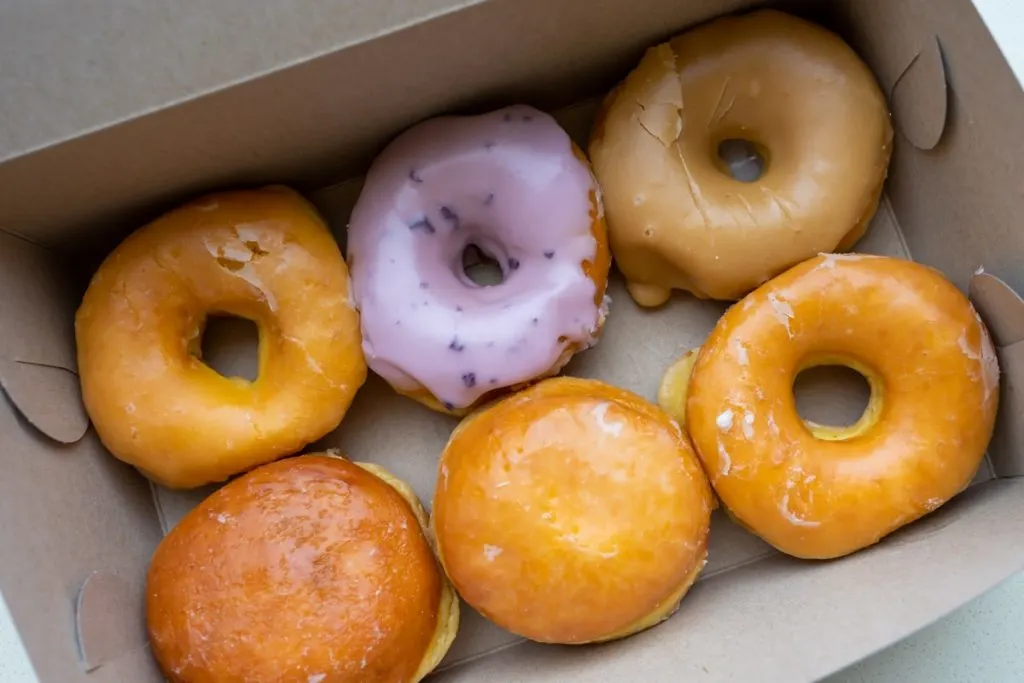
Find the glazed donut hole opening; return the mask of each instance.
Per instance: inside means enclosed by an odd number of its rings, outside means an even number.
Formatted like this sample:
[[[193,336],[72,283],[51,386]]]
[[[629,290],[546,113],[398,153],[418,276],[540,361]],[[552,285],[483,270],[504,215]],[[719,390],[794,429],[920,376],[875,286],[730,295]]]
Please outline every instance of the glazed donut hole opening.
[[[483,287],[500,285],[505,281],[506,275],[498,259],[486,251],[483,247],[471,242],[464,247],[460,254],[460,262],[456,265],[457,273],[474,285]]]
[[[249,319],[224,313],[212,313],[207,318],[198,338],[194,340],[190,346],[191,354],[222,376],[228,378],[239,378],[253,383],[259,376],[259,329],[256,323]]]
[[[739,182],[746,183],[754,183],[761,179],[767,171],[769,155],[766,148],[759,143],[739,137],[729,137],[719,141],[715,150],[715,161],[720,171]]]
[[[881,398],[876,382],[859,368],[840,362],[828,362],[807,367],[797,373],[793,383],[793,392],[797,414],[814,436],[820,439],[836,441],[851,439],[876,421]]]

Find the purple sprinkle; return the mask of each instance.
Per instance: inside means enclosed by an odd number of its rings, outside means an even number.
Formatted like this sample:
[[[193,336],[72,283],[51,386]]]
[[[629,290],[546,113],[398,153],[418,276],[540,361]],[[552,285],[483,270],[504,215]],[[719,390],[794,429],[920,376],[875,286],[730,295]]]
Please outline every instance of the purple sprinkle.
[[[535,326],[536,325],[539,323],[539,319],[537,317],[533,317],[535,318],[532,318],[532,322]]]
[[[457,337],[452,339],[452,340],[448,348],[453,351],[460,352],[464,350],[465,346],[459,341]]]
[[[493,348],[495,346],[495,342],[494,341],[490,341],[485,345],[489,348]]]
[[[473,388],[476,384],[476,377],[475,373],[470,372],[462,375],[462,380],[464,384],[467,388]]]
[[[395,320],[394,325],[396,326],[400,326],[401,324],[401,320]]]
[[[518,259],[514,258],[508,258],[508,266],[510,270],[516,270],[520,267],[520,263]]]
[[[463,307],[458,305],[455,307],[455,311],[458,313],[462,313],[464,309],[463,308]]]
[[[454,404],[453,404],[449,402],[444,402],[443,404],[446,410],[450,411],[454,410]]]
[[[534,117],[530,114],[527,114],[522,117],[523,122],[528,122],[532,121]]]
[[[492,378],[488,381],[491,385],[495,385],[498,383],[498,379],[496,378]]]
[[[484,201],[484,206],[489,206],[493,203],[495,194],[492,192],[487,195],[487,196]]]
[[[389,260],[391,264],[395,264],[396,262],[397,261],[393,258],[390,258]]]
[[[440,209],[440,213],[443,219],[453,224],[453,229],[458,229],[459,225],[459,218],[455,211],[448,206],[442,206]]]
[[[409,173],[409,177],[413,182],[418,183],[422,183],[423,179],[417,170],[418,169],[412,168]]]
[[[422,289],[429,289],[429,283],[427,282],[420,282],[419,287]]]
[[[554,258],[555,254],[555,250],[544,251],[544,257],[549,260]]]
[[[512,117],[511,113],[507,112],[503,114],[503,121],[507,122],[511,122],[512,121]]]
[[[413,223],[408,228],[413,231],[421,231],[427,234],[434,234],[436,230],[429,220],[425,217]]]
[[[486,150],[490,151],[489,150],[493,149],[496,145],[497,144],[493,141],[489,141],[484,144],[485,151]]]

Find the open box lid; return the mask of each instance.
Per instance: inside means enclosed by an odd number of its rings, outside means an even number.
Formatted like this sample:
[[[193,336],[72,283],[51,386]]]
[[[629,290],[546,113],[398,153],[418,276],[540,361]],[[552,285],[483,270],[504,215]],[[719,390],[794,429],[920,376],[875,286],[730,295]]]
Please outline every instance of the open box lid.
[[[0,554],[20,558],[0,570],[0,586],[42,680],[142,681],[153,677],[139,618],[141,574],[160,532],[144,483],[105,454],[87,428],[75,388],[70,322],[80,284],[63,280],[70,269],[53,255],[103,249],[143,216],[201,188],[288,178],[309,190],[361,169],[386,138],[426,114],[524,97],[552,107],[600,92],[634,62],[642,47],[701,18],[758,4],[752,0],[701,2],[590,0],[518,0],[391,2],[314,3],[304,8],[263,0],[190,1],[170,10],[136,3],[113,23],[109,12],[68,1],[58,13],[21,4],[0,10],[0,84],[8,125],[0,145],[0,228],[28,240],[0,236],[0,283],[8,296],[0,306],[0,382],[9,400],[0,406],[0,426],[10,463],[0,484],[0,520],[28,513],[32,522],[0,525]],[[1024,566],[1022,479],[985,482],[934,516],[880,546],[838,563],[807,565],[775,557],[702,582],[675,619],[638,637],[566,656],[562,649],[521,645],[443,674],[446,680],[605,680],[688,671],[696,680],[797,679],[822,676],[923,626]],[[875,68],[892,97],[899,133],[890,198],[911,254],[942,268],[965,290],[979,264],[989,272],[975,277],[971,295],[996,334],[1004,370],[1011,379],[1021,373],[1020,301],[997,278],[1022,291],[1024,238],[1015,221],[1024,200],[1015,167],[1024,135],[1024,94],[981,21],[963,0],[822,0],[801,4],[838,20]],[[1011,380],[992,451],[996,473],[1014,477],[1024,471],[1021,404]],[[944,200],[922,198],[923,189]]]

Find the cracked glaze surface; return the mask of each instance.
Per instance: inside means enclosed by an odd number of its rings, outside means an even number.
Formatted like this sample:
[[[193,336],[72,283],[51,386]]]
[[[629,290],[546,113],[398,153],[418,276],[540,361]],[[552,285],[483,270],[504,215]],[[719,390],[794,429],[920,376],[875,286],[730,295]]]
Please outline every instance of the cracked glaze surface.
[[[877,207],[889,161],[892,133],[886,102],[871,72],[839,37],[811,23],[774,11],[761,11],[719,19],[648,50],[634,72],[608,96],[596,123],[589,150],[596,174],[603,187],[613,254],[639,304],[652,307],[666,301],[672,289],[688,290],[701,297],[736,299],[790,266],[817,253],[847,249],[861,237]],[[756,182],[734,181],[717,155],[718,144],[731,138],[754,142],[766,158],[766,171]]]
[[[85,405],[104,445],[115,456],[135,466],[160,483],[172,487],[191,487],[213,482],[301,449],[337,426],[367,374],[360,343],[358,316],[351,302],[347,270],[335,241],[313,208],[297,194],[283,187],[250,191],[228,192],[204,196],[163,216],[129,236],[109,255],[93,278],[75,318],[78,361]],[[207,314],[224,313],[253,320],[260,330],[259,375],[254,382],[221,376],[196,357]]]
[[[490,391],[521,384],[558,369],[575,351],[594,344],[606,312],[603,298],[609,264],[600,198],[588,164],[551,116],[526,106],[514,106],[477,116],[441,117],[426,121],[401,134],[373,163],[348,227],[348,252],[368,365],[398,390],[413,395],[424,389],[449,411],[467,408]],[[499,262],[504,280],[497,286],[479,286],[462,272],[462,251],[474,244]]]
[[[999,365],[989,334],[966,297],[936,270],[902,259],[852,254],[825,254],[806,261],[760,287],[726,312],[701,348],[687,388],[686,425],[719,498],[734,517],[781,551],[804,558],[832,558],[859,550],[941,506],[968,485],[980,465],[992,433],[999,397]],[[804,423],[796,409],[792,385],[800,370],[817,365],[846,365],[864,374],[873,394],[861,420],[846,428]]]

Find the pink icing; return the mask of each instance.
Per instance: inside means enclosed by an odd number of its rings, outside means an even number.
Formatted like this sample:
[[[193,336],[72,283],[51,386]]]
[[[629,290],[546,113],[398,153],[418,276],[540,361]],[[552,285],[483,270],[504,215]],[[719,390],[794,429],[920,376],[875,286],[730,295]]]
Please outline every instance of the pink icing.
[[[372,164],[348,226],[348,257],[356,306],[360,310],[364,351],[370,367],[400,391],[423,387],[449,407],[467,407],[486,392],[533,379],[551,369],[570,343],[592,345],[605,310],[595,305],[596,286],[581,269],[582,261],[595,259],[597,246],[591,231],[591,193],[598,189],[588,167],[573,154],[570,138],[550,116],[527,106],[515,106],[477,116],[442,116],[418,124],[395,139]],[[473,243],[501,263],[505,279],[496,286],[479,286],[467,278],[462,268],[462,251]]]

